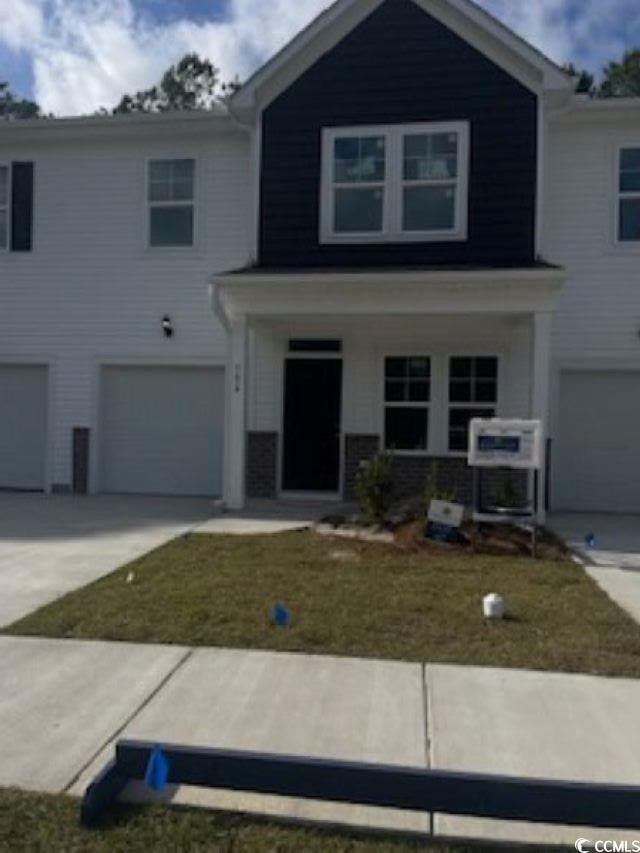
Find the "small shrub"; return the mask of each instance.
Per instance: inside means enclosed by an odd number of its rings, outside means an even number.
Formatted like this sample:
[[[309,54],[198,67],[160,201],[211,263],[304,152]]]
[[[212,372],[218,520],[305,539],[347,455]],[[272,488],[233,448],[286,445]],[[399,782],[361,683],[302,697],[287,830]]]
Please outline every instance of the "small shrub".
[[[521,507],[523,503],[514,483],[511,471],[501,471],[495,490],[494,499],[497,506],[508,509],[516,509]]]
[[[383,524],[391,506],[393,489],[391,468],[393,459],[392,453],[388,451],[381,451],[361,467],[357,475],[355,485],[355,491],[362,513],[368,521]]]
[[[433,500],[452,502],[457,502],[457,493],[454,487],[445,488],[441,486],[440,477],[440,470],[438,462],[434,460],[430,464],[427,471],[422,497],[423,514],[427,513]]]

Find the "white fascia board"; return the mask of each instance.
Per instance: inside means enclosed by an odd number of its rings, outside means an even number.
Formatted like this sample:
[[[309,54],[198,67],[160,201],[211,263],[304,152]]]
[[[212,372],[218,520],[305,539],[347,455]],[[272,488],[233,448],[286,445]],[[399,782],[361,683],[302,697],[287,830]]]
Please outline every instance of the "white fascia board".
[[[234,131],[247,132],[226,109],[211,111],[179,111],[168,113],[136,114],[63,118],[47,118],[20,120],[0,120],[0,144],[9,144],[18,139],[25,139],[36,142],[43,140],[47,141],[91,138],[96,139],[114,136],[141,135],[152,133],[216,133]]]
[[[271,59],[254,73],[231,99],[229,105],[232,112],[243,120],[249,119],[258,108],[263,109],[327,52],[337,44],[353,29],[385,1],[383,0],[336,0]]]
[[[593,98],[581,95],[574,95],[566,105],[560,109],[550,110],[548,114],[549,120],[554,122],[599,123],[603,124],[622,123],[640,125],[640,97],[634,98]]]
[[[556,63],[504,24],[497,18],[471,0],[435,0],[443,9],[456,10],[467,20],[477,25],[478,30],[486,32],[511,51],[513,55],[520,56],[523,62],[536,69],[542,75],[543,89],[548,90],[567,90],[572,92],[574,88],[574,83],[571,77]],[[433,0],[413,0],[430,11]]]
[[[220,302],[228,316],[241,315],[252,317],[355,316],[396,316],[462,314],[518,315],[553,311],[556,295],[566,278],[565,270],[509,270],[502,271],[423,273],[340,273],[272,275],[232,275],[215,277],[221,296]]]
[[[257,108],[263,109],[312,65],[380,5],[385,0],[337,0],[274,57],[258,70],[232,98],[230,104],[231,110],[245,121],[250,119]],[[572,79],[550,60],[490,15],[469,0],[412,0],[419,6],[477,49],[536,94],[545,90],[573,91]]]

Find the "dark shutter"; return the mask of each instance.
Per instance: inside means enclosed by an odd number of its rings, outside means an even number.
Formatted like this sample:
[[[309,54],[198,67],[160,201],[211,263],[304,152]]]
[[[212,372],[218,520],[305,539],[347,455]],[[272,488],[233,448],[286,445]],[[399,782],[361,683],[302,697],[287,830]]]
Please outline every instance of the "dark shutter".
[[[33,204],[33,176],[34,170],[33,163],[27,162],[14,162],[12,166],[11,231],[11,250],[18,252],[32,251]]]

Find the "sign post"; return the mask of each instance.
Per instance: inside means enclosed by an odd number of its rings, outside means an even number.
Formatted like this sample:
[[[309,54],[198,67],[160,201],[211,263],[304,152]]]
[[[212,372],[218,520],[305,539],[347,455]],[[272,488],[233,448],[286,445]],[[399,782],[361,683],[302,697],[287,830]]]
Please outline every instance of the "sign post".
[[[531,527],[532,553],[536,557],[538,525],[543,514],[543,496],[539,487],[540,472],[544,467],[545,446],[543,424],[538,420],[494,419],[478,419],[471,420],[469,431],[468,464],[473,468],[474,480],[474,521],[478,527],[482,523],[499,523],[524,524]],[[502,469],[528,472],[526,502],[519,506],[502,506],[486,504],[483,477],[488,469]]]

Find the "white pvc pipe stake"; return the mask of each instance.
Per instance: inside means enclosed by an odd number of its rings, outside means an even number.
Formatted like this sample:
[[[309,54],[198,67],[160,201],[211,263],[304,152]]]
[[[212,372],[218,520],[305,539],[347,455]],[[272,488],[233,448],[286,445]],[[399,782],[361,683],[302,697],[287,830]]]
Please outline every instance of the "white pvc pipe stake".
[[[483,609],[484,617],[488,619],[500,620],[504,618],[505,608],[504,599],[499,595],[494,593],[486,596],[483,601]]]

